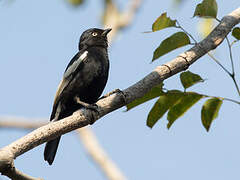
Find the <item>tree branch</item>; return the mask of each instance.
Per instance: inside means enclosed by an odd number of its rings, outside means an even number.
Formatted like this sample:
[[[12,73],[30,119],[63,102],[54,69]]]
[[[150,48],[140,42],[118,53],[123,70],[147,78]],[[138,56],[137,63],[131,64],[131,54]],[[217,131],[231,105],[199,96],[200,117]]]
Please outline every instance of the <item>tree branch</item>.
[[[119,12],[119,11],[115,4],[111,1],[107,1],[106,5],[105,3],[105,8],[103,18],[104,19],[103,22],[105,28],[111,27],[112,29],[111,33],[108,35],[108,39],[110,43],[116,35],[119,31],[119,30],[124,28],[128,26],[128,25],[132,23],[134,16],[139,8],[142,2],[142,0],[130,0],[127,9],[123,12]]]
[[[35,129],[47,124],[47,123],[46,119],[45,121],[43,120],[36,122],[29,121],[24,118],[7,117],[0,117],[0,128],[8,128],[23,129],[27,129],[25,130],[31,129]]]
[[[98,142],[96,137],[90,128],[84,127],[85,128],[80,128],[76,130],[77,133],[83,144],[86,149],[86,151],[94,161],[96,163],[97,163],[106,176],[111,180],[117,180],[115,179],[123,180],[127,179],[121,172],[117,167],[113,161],[108,157],[107,153],[104,152],[104,150]],[[47,120],[43,120],[36,122],[31,121],[25,118],[11,117],[0,117],[0,128],[8,128],[25,129],[29,130],[30,129],[35,129],[47,124]],[[15,168],[10,168],[11,172],[5,173],[9,178],[13,177],[14,176],[10,174],[15,174],[14,169],[16,172]],[[27,180],[30,178],[25,178],[25,180]]]
[[[104,174],[111,180],[122,180],[126,179],[126,178],[117,167],[114,162],[110,159],[98,142],[96,137],[91,129],[91,128],[86,127],[84,128],[77,129],[77,132],[87,152],[90,156],[93,161],[99,166]],[[142,2],[142,0],[129,0],[129,4],[124,12],[120,13],[119,12],[116,6],[111,2],[106,4],[105,10],[104,14],[105,14],[104,28],[110,27],[113,29],[112,31],[108,36],[109,45],[113,40],[115,36],[116,36],[120,29],[122,29],[128,26],[132,23],[134,16],[139,8]]]
[[[40,178],[35,178],[25,174],[20,171],[14,167],[13,163],[11,166],[7,168],[3,171],[2,170],[2,174],[9,177],[10,179],[15,180],[44,180]]]
[[[120,16],[118,25],[120,28],[124,28],[128,26],[128,25],[132,23],[133,20],[135,15],[139,8],[142,3],[142,0],[131,0],[126,10],[126,11],[123,12]]]
[[[108,178],[112,180],[119,179],[123,180],[126,179],[119,169],[117,167],[111,160],[97,142],[97,140],[90,128],[86,128],[77,130],[79,136],[82,140],[83,145],[91,156],[93,160],[97,163]],[[137,10],[140,6],[142,1],[140,0],[130,0],[130,3],[126,11],[119,13],[117,9],[113,3],[108,3],[105,9],[106,18],[104,24],[105,27],[111,26],[113,30],[108,38],[110,43],[116,35],[120,29],[125,27],[129,25],[132,21]],[[0,127],[11,128],[34,129],[42,126],[47,124],[43,122],[35,123],[24,121],[13,121],[15,122],[3,120],[0,119]],[[10,177],[9,174],[6,176]],[[88,139],[88,141],[85,140]]]
[[[204,40],[197,44],[193,47],[185,52],[181,54],[176,58],[162,66],[158,66],[155,70],[141,80],[135,84],[124,90],[123,89],[123,93],[116,93],[97,102],[98,108],[99,113],[91,111],[87,109],[83,109],[76,111],[73,115],[56,122],[52,122],[33,131],[25,136],[6,146],[0,150],[0,172],[4,172],[10,167],[14,159],[22,154],[39,145],[56,137],[76,129],[82,127],[86,126],[92,122],[97,120],[101,117],[125,105],[142,96],[148,92],[151,88],[157,85],[164,80],[172,76],[177,73],[186,69],[198,59],[204,55],[209,51],[216,48],[217,46],[221,44],[224,39],[234,26],[240,22],[240,7],[228,15],[223,18],[219,24]]]
[[[97,163],[107,177],[111,180],[123,180],[127,179],[121,172],[117,167],[115,164],[108,156],[101,147],[97,140],[97,139],[92,131],[88,130],[90,129],[85,127],[83,128],[77,129],[77,131],[86,149],[90,156],[94,161],[96,163]]]

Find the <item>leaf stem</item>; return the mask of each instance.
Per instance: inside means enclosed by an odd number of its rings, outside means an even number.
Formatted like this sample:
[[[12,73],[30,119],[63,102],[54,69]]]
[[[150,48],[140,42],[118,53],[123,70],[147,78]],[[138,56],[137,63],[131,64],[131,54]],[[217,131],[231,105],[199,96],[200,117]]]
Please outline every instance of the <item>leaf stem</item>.
[[[237,104],[240,105],[240,101],[235,100],[230,98],[221,97],[208,95],[195,92],[183,91],[185,92],[181,92],[185,94],[190,93],[195,93],[202,96],[206,98],[217,98],[223,100],[229,101]],[[175,94],[176,93],[176,94],[180,92],[171,92],[170,93],[168,89],[166,93]]]
[[[229,50],[229,54],[231,63],[232,72],[231,72],[224,67],[213,55],[208,52],[208,55],[223,69],[232,79],[234,83],[234,84],[239,96],[240,96],[240,92],[239,87],[236,81],[235,75],[234,62],[233,64],[232,48],[231,50],[232,45],[229,40],[227,36],[226,38]],[[196,39],[182,27],[178,21],[176,20],[177,25],[176,28],[179,28],[184,32],[196,43],[197,43]],[[220,20],[216,18],[215,18],[219,23],[220,21]]]
[[[230,98],[226,98],[222,97],[212,96],[201,94],[200,95],[206,96],[204,97],[217,98],[223,100],[229,101],[237,104],[240,105],[240,102],[236,100]]]
[[[240,92],[239,87],[236,81],[235,76],[231,76],[231,77],[233,81],[239,96],[240,96]]]
[[[232,71],[231,77],[233,81],[239,96],[240,96],[240,92],[239,87],[236,81],[235,74],[234,64],[233,61],[232,50],[231,46],[232,47],[230,42],[227,36],[226,38],[229,50],[229,54],[231,63]]]
[[[178,21],[177,19],[176,22],[178,26],[175,27],[178,28],[182,29],[182,31],[184,31],[195,43],[196,45],[197,42],[195,38],[182,27]]]
[[[231,62],[232,71],[232,75],[235,76],[235,73],[233,60],[232,51],[230,42],[227,36],[226,37],[226,38],[229,50],[229,54]]]
[[[225,68],[210,52],[207,53],[220,67],[230,76],[233,74]]]
[[[237,104],[240,105],[240,102],[233,99],[227,98],[221,98],[224,100],[232,102]]]
[[[215,20],[219,22],[221,22],[221,20],[216,17]]]
[[[239,96],[240,96],[240,92],[239,87],[236,81],[235,76],[234,68],[232,68],[233,73],[232,71],[232,73],[225,68],[212,54],[208,52],[208,55],[222,68],[232,79],[234,83],[234,84]],[[232,59],[231,62],[233,62]],[[233,65],[233,63],[231,64]],[[231,66],[233,67],[235,66]]]

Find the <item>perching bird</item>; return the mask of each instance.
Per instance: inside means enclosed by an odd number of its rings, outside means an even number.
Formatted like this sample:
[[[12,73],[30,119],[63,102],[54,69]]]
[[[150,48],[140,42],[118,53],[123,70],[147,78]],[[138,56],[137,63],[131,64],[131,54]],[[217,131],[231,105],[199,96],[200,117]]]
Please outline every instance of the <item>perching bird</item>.
[[[103,30],[101,29],[93,28],[89,29],[82,33],[79,43],[79,51],[72,59],[68,65],[64,73],[63,78],[58,87],[54,101],[52,112],[50,117],[50,121],[56,121],[71,115],[75,111],[82,107],[90,108],[92,104],[96,103],[102,92],[106,84],[108,78],[109,66],[109,62],[107,50],[108,44],[107,35],[112,29],[107,29]],[[50,165],[53,163],[57,150],[60,139],[59,137],[46,143],[44,154],[44,158]]]

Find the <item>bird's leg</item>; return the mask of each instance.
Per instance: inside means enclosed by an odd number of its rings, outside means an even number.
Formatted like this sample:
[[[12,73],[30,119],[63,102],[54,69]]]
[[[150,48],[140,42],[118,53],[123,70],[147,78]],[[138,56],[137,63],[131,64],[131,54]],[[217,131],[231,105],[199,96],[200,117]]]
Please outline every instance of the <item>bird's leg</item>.
[[[105,98],[112,95],[113,94],[117,93],[124,94],[120,89],[114,89],[114,90],[104,95],[97,100]]]
[[[74,98],[77,103],[88,109],[95,110],[93,111],[98,111],[97,108],[99,107],[95,104],[89,104],[84,102],[80,100],[80,98],[76,96],[75,98]]]
[[[120,90],[120,89],[116,89],[114,90],[99,98],[99,100],[110,96],[111,95],[117,93],[121,94],[123,98],[125,103],[126,103],[126,99],[124,94],[123,91]]]
[[[95,111],[97,114],[97,118],[99,118],[99,113],[97,104],[89,104],[84,102],[80,100],[80,98],[76,96],[74,99],[77,103],[88,109]],[[92,120],[90,120],[90,125],[92,125],[95,121],[94,115],[92,113]]]

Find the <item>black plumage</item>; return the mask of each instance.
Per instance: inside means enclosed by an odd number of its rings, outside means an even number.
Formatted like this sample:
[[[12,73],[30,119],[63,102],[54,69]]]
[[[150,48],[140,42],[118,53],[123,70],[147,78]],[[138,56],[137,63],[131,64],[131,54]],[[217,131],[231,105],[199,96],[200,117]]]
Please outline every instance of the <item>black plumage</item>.
[[[103,29],[91,28],[82,33],[79,43],[79,51],[72,59],[68,65],[64,73],[63,78],[59,85],[54,101],[53,107],[50,119],[52,121],[56,121],[60,119],[64,118],[70,115],[75,111],[84,106],[76,102],[76,98],[78,98],[83,102],[88,104],[92,104],[96,102],[102,93],[107,81],[108,77],[109,67],[109,63],[107,51],[108,44],[107,39],[107,35],[112,29],[101,30]],[[44,158],[50,165],[53,163],[57,150],[60,139],[60,137],[55,139],[48,142],[45,147],[44,154]]]

